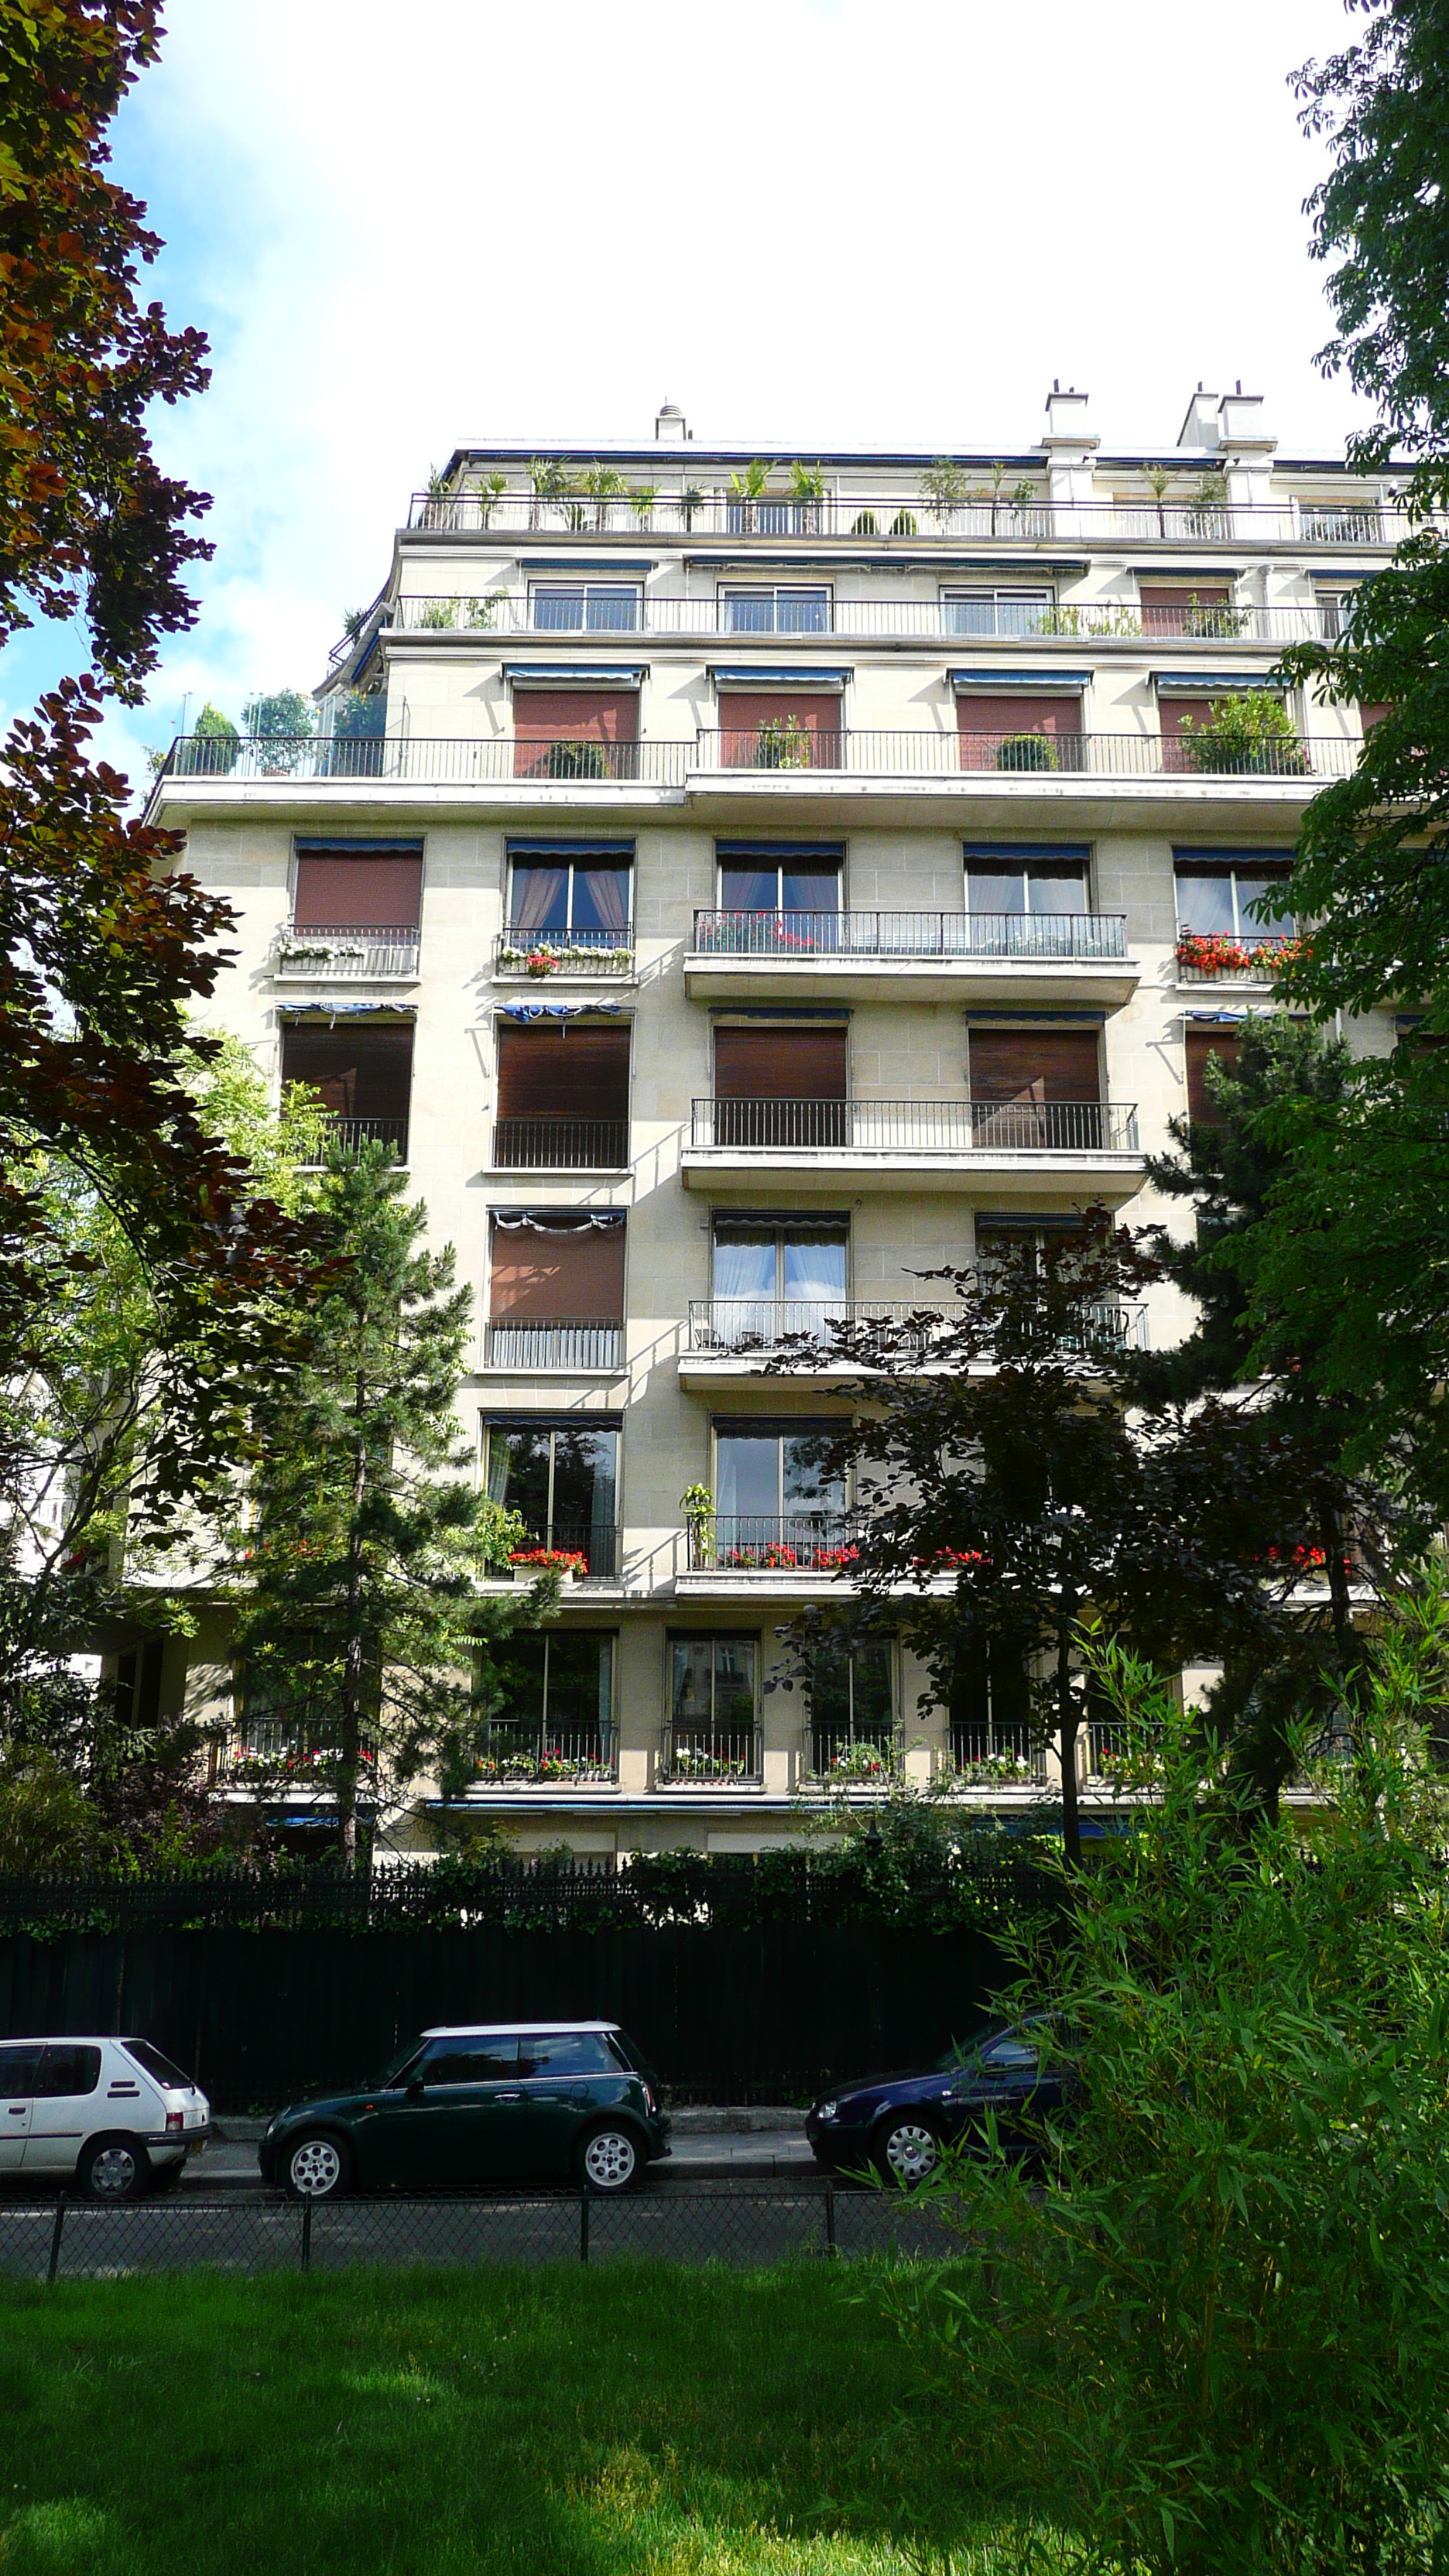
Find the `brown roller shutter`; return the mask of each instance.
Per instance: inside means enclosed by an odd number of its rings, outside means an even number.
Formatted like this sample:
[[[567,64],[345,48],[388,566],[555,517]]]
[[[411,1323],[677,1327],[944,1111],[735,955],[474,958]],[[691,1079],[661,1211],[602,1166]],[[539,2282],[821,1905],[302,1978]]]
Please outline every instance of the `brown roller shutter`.
[[[583,740],[606,742],[634,742],[638,734],[638,693],[633,690],[556,690],[528,688],[518,690],[515,697],[515,731],[519,738],[536,741]]]
[[[498,1119],[560,1117],[598,1121],[627,1119],[628,1110],[630,1035],[628,1029],[569,1023],[555,1027],[500,1026],[498,1033]]]
[[[357,855],[331,852],[298,854],[294,922],[296,928],[327,929],[366,927],[416,928],[419,922],[422,873],[422,857],[399,853]]]
[[[1188,1116],[1193,1122],[1208,1125],[1222,1125],[1224,1113],[1207,1089],[1205,1075],[1208,1059],[1215,1054],[1228,1066],[1236,1062],[1240,1040],[1235,1030],[1189,1028],[1186,1033],[1186,1080]]]
[[[385,1026],[354,1030],[305,1025],[282,1030],[282,1084],[304,1083],[318,1092],[329,1111],[347,1118],[406,1119],[408,1115],[413,1039],[411,1026]]]
[[[1186,585],[1153,583],[1139,585],[1139,597],[1144,630],[1149,637],[1181,636],[1191,632],[1190,614],[1194,607],[1205,609],[1227,606],[1231,599],[1231,585],[1225,582],[1205,581]],[[1211,621],[1207,621],[1207,631],[1212,632]]]
[[[794,766],[838,766],[842,723],[842,700],[839,694],[780,689],[771,691],[720,691],[718,707],[724,765],[755,766],[761,761],[761,734],[766,736],[766,759],[776,728],[787,734],[793,720],[795,734],[809,736],[809,749],[797,742],[788,757]]]
[[[1091,1031],[1026,1032],[972,1029],[970,1036],[970,1084],[973,1101],[1097,1102],[1100,1097],[1098,1037]]]
[[[1220,712],[1227,702],[1226,697],[1175,697],[1159,694],[1159,711],[1163,748],[1163,765],[1165,770],[1187,770],[1191,765],[1189,738],[1183,736],[1183,723],[1190,718],[1195,732],[1199,731]]]
[[[812,1029],[720,1026],[715,1031],[716,1094],[721,1098],[765,1100],[813,1100],[844,1101],[847,1096],[847,1032],[843,1027]]]
[[[571,1319],[623,1320],[625,1229],[620,1225],[607,1228],[583,1227],[570,1232],[544,1233],[499,1228],[495,1230],[491,1276],[490,1313],[495,1319],[506,1316],[543,1321]]]
[[[957,706],[961,766],[968,768],[995,768],[1002,739],[1024,735],[1039,735],[1074,744],[1082,728],[1081,699],[1074,696],[1055,697],[1038,694],[990,696],[958,695]]]

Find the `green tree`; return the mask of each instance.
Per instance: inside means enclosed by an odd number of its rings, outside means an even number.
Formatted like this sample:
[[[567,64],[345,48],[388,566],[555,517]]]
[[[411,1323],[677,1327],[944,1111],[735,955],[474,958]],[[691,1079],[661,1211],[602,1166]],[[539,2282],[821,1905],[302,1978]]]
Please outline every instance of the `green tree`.
[[[1014,2163],[992,2129],[946,2173],[937,2208],[961,2235],[958,2259],[932,2282],[899,2285],[892,2304],[923,2359],[934,2401],[952,2412],[967,2482],[994,2509],[1070,2535],[1070,2565],[1120,2576],[1430,2576],[1449,2538],[1449,2283],[1437,2254],[1449,2181],[1448,1944],[1440,1787],[1425,1762],[1422,1713],[1444,1693],[1449,1615],[1441,1578],[1403,1608],[1373,1677],[1367,1770],[1343,1774],[1311,1839],[1260,1818],[1222,1830],[1232,1793],[1220,1757],[1179,1714],[1175,1692],[1119,1651],[1096,1649],[1097,1680],[1130,1742],[1123,1775],[1147,1790],[1130,1833],[1110,1839],[1051,1932],[1016,1943],[1025,1976],[1001,2009],[1035,2014],[1042,2047],[1076,2085],[1075,2116],[1038,2127],[1039,2162]]]
[[[858,1596],[851,1607],[806,1615],[794,1632],[801,1680],[832,1635],[863,1643],[896,1630],[926,1663],[934,1703],[955,1709],[981,1675],[1028,1720],[1037,1743],[1055,1734],[1061,1752],[1063,1839],[1070,1861],[1080,1859],[1076,1748],[1087,1709],[1087,1678],[1076,1649],[1079,1623],[1087,1609],[1177,1663],[1217,1654],[1226,1635],[1264,1640],[1292,1571],[1266,1562],[1259,1518],[1240,1481],[1258,1466],[1220,1441],[1212,1407],[1183,1420],[1169,1408],[1151,1423],[1132,1413],[1122,1314],[1156,1269],[1099,1209],[1078,1228],[1030,1238],[979,1268],[922,1274],[948,1282],[949,1313],[832,1329],[839,1361],[866,1372],[846,1391],[859,1410],[841,1431],[821,1438],[821,1468],[855,1477],[858,1528],[841,1576]]]
[[[336,1799],[345,1868],[356,1866],[359,1786],[366,1775],[391,1793],[439,1762],[457,1772],[473,1725],[488,1714],[509,1634],[557,1609],[559,1578],[551,1575],[507,1603],[480,1598],[478,1578],[522,1541],[521,1529],[473,1487],[471,1447],[460,1436],[454,1404],[467,1350],[471,1291],[455,1285],[453,1249],[423,1250],[426,1210],[404,1198],[405,1178],[385,1148],[370,1146],[354,1157],[335,1155],[320,1185],[319,1235],[338,1265],[315,1315],[312,1354],[295,1382],[257,1402],[261,1451],[234,1551],[236,1646],[249,1708],[279,1721]]]

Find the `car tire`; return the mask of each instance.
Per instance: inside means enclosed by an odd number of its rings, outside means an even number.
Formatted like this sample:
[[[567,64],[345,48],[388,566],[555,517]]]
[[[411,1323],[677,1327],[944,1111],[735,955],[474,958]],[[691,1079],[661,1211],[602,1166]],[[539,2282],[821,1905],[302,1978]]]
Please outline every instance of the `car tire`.
[[[882,2183],[904,2191],[918,2188],[940,2164],[941,2135],[933,2122],[919,2113],[903,2113],[883,2119],[874,2136],[871,2158]]]
[[[618,2196],[634,2188],[642,2173],[644,2160],[637,2135],[625,2123],[607,2122],[593,2128],[579,2142],[575,2152],[575,2170],[580,2187],[603,2196]]]
[[[76,2169],[76,2187],[85,2199],[104,2205],[120,2205],[139,2201],[152,2186],[153,2171],[147,2151],[139,2139],[125,2133],[117,2133],[90,2140],[83,2150]]]
[[[345,2196],[353,2186],[353,2157],[345,2140],[324,2130],[302,2132],[288,2144],[279,2162],[284,2189],[293,2199],[336,2199]]]

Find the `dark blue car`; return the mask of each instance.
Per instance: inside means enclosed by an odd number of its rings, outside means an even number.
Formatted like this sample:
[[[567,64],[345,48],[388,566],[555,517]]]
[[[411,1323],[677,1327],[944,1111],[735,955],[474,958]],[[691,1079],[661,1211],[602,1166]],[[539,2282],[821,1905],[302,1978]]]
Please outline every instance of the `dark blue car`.
[[[999,2139],[1009,2152],[1020,2154],[1032,2151],[1036,2121],[1059,2112],[1070,2097],[1070,2074],[1059,2058],[1041,2066],[1041,2034],[1030,2022],[951,2048],[930,2068],[883,2075],[841,2085],[813,2105],[805,2127],[816,2160],[834,2172],[858,2173],[872,2168],[883,2181],[908,2189],[922,2182],[938,2163],[943,2145],[984,2137],[985,2114],[994,2112]]]

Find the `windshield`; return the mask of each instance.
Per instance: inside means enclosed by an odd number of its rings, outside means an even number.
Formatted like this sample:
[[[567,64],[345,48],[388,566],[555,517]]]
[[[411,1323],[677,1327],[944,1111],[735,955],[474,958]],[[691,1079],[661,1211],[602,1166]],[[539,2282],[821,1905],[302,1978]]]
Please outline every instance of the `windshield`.
[[[397,2085],[405,2073],[421,2053],[423,2043],[414,2037],[389,2065],[365,2090],[384,2090]]]
[[[168,2089],[191,2092],[196,2089],[192,2079],[147,2040],[131,2038],[122,2043],[127,2053],[158,2083]]]
[[[988,2021],[981,2024],[969,2038],[953,2040],[952,2044],[934,2063],[933,2072],[953,2073],[974,2058],[982,2045],[1002,2027],[999,2023]]]

